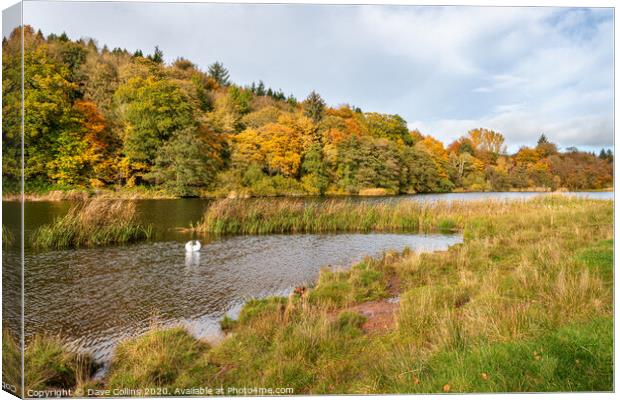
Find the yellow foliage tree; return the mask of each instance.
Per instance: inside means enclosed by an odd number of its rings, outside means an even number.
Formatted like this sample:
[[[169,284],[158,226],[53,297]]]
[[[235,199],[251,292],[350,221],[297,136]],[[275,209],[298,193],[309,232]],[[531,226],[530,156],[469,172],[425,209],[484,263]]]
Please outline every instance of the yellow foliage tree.
[[[429,135],[424,137],[419,143],[431,153],[433,157],[442,162],[448,162],[448,153],[444,147],[443,143]]]
[[[233,138],[233,163],[238,167],[242,167],[255,164],[267,169],[273,174],[280,174],[287,177],[293,177],[298,176],[301,165],[301,158],[304,151],[310,145],[314,126],[307,117],[297,117],[286,114],[279,118],[278,123],[269,123],[257,129],[247,129]]]
[[[485,128],[477,128],[469,131],[468,135],[473,145],[475,150],[489,152],[495,154],[505,153],[507,147],[504,145],[505,139],[501,133]]]

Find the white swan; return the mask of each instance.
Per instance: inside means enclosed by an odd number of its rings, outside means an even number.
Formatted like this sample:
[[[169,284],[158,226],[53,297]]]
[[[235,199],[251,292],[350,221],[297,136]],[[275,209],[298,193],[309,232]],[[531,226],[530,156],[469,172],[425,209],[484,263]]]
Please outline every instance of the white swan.
[[[198,252],[201,248],[201,243],[197,240],[192,240],[188,242],[185,245],[186,252],[190,253],[194,252]]]

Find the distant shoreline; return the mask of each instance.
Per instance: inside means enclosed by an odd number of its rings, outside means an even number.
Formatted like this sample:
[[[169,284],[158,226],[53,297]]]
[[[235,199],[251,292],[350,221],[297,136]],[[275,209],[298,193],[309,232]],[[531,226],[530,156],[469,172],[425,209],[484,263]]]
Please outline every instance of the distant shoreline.
[[[89,190],[71,190],[67,191],[57,190],[41,193],[36,193],[32,192],[24,194],[24,199],[29,202],[46,201],[76,201],[85,200],[91,198],[105,199],[138,200],[170,200],[188,198],[213,199],[230,198],[256,198],[277,197],[281,198],[320,197],[330,198],[347,197],[393,197],[417,195],[432,195],[458,193],[554,193],[577,192],[613,192],[615,188],[596,189],[571,190],[563,188],[553,191],[548,188],[534,188],[512,189],[505,191],[476,191],[458,190],[447,192],[409,193],[396,194],[385,192],[377,191],[367,194],[327,194],[322,196],[309,194],[295,195],[287,194],[267,196],[265,195],[251,195],[235,196],[233,192],[227,196],[217,195],[204,195],[192,197],[182,197],[161,191],[135,190],[121,190],[117,191],[107,190],[87,191]],[[3,193],[2,197],[2,201],[21,201],[21,193]]]

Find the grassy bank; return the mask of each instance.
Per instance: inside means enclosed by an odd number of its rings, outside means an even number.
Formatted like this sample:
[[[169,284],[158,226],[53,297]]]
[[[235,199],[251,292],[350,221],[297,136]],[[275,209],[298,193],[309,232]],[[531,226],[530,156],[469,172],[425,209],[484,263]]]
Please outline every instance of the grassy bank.
[[[35,231],[31,238],[31,243],[34,248],[59,249],[86,246],[94,246],[129,243],[149,239],[152,235],[152,226],[143,226],[137,222],[135,203],[130,201],[114,200],[89,200],[80,203],[70,209],[66,215],[57,219],[51,224],[42,226]]]
[[[296,394],[552,391],[609,391],[613,389],[613,202],[549,197],[525,202],[492,202],[470,203],[434,210],[454,219],[454,226],[463,231],[464,243],[443,252],[424,254],[407,251],[367,259],[345,271],[323,270],[315,287],[289,297],[274,297],[247,302],[236,321],[226,320],[227,338],[211,347],[181,329],[157,330],[122,344],[117,350],[108,375],[99,385],[102,389],[160,387],[178,396],[191,387],[236,387],[293,388]],[[383,324],[376,324],[376,314],[366,312],[370,307],[390,309]],[[385,300],[398,295],[398,304]]]
[[[183,373],[171,377],[165,385],[171,388],[199,385],[225,386],[292,387],[296,393],[393,393],[590,390],[612,390],[612,306],[613,204],[609,202],[550,197],[525,202],[457,204],[451,208],[444,204],[433,210],[443,218],[453,218],[455,227],[463,230],[465,242],[445,252],[429,254],[387,254],[381,259],[368,259],[347,271],[323,271],[316,286],[303,295],[252,301],[245,306],[226,340],[198,356],[183,360]],[[395,285],[400,299],[391,329],[368,332],[363,329],[364,317],[350,311],[356,307],[390,296]]]
[[[194,228],[200,231],[218,234],[255,234],[288,233],[353,232],[418,232],[422,233],[437,232],[447,232],[464,229],[466,223],[476,217],[501,215],[511,212],[529,212],[533,203],[524,201],[489,200],[473,201],[441,201],[426,203],[414,201],[406,201],[379,203],[356,202],[336,199],[312,202],[301,199],[281,198],[277,199],[256,199],[248,200],[226,199],[217,201],[207,209],[201,222]]]
[[[96,369],[96,365],[90,355],[80,354],[67,350],[61,343],[61,339],[54,337],[36,336],[27,343],[25,352],[24,367],[26,372],[25,377],[25,389],[26,395],[31,390],[69,389],[80,387],[91,378]]]
[[[89,355],[72,352],[62,345],[62,341],[59,337],[45,336],[38,335],[27,341],[24,354],[24,369],[26,373],[24,379],[25,389],[24,393],[29,397],[36,397],[31,391],[75,389],[89,382],[96,369],[97,365]],[[16,394],[20,394],[21,376],[21,352],[18,341],[6,328],[2,334],[3,360],[3,381],[16,387]]]

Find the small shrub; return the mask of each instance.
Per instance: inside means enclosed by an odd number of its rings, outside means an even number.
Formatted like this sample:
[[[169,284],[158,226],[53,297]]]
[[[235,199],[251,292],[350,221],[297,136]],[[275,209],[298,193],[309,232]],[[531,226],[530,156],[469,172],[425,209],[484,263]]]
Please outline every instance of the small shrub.
[[[354,301],[359,302],[376,300],[387,296],[385,276],[383,272],[373,268],[368,264],[363,262],[352,267],[350,271],[350,276],[349,280],[352,287]]]
[[[613,240],[606,240],[597,243],[583,250],[577,255],[577,259],[585,263],[590,270],[600,275],[607,284],[613,284],[613,261],[614,257],[613,244]]]
[[[396,194],[394,192],[384,188],[364,188],[359,190],[358,195],[363,196],[384,196]]]

